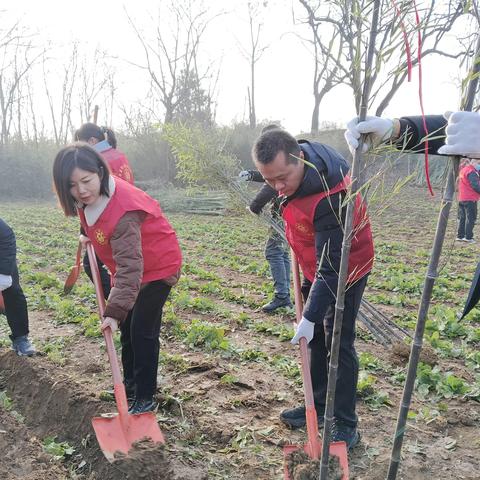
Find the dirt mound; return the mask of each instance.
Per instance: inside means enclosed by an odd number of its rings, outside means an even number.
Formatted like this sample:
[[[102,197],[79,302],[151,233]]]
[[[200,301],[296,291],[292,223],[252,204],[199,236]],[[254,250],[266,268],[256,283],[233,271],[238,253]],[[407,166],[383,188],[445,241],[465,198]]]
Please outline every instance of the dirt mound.
[[[167,480],[178,480],[182,479],[201,480],[207,478],[202,467],[197,465],[188,466],[174,459],[169,459],[164,447],[147,442],[139,442],[128,456],[119,458],[111,464],[104,457],[96,441],[91,421],[94,416],[98,416],[112,406],[98,400],[94,396],[84,392],[81,386],[65,375],[57,367],[53,372],[51,366],[41,357],[27,359],[19,357],[10,351],[0,351],[1,378],[0,389],[6,389],[15,400],[15,406],[25,417],[26,425],[40,437],[55,436],[62,440],[68,441],[90,466],[95,479],[108,480],[156,480],[160,478]],[[42,475],[30,477],[20,475],[20,478],[31,480],[35,479],[58,480],[67,477],[53,470],[50,476]],[[4,479],[17,478],[7,476],[0,468],[0,478]],[[41,460],[42,456],[32,456],[32,461]]]
[[[288,472],[289,472],[290,480],[317,480],[319,477],[319,473],[320,461],[316,460],[311,460],[309,456],[302,450],[298,450],[289,454],[286,459]],[[328,478],[331,480],[342,480],[343,476],[342,470],[340,466],[338,457],[332,455],[329,457],[328,474]]]
[[[0,408],[0,450],[2,453],[2,460],[0,463],[0,478],[3,480],[36,480],[40,479],[45,480],[56,480],[67,477],[68,472],[60,465],[54,463],[52,457],[44,453],[41,444],[35,437],[31,437],[25,427],[10,413]]]

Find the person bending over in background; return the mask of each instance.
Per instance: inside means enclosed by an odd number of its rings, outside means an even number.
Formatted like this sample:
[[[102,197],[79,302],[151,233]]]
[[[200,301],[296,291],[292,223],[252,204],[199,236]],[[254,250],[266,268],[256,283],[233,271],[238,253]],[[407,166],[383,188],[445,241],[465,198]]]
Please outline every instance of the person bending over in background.
[[[271,275],[274,283],[274,295],[273,299],[262,307],[262,311],[266,313],[271,313],[282,307],[292,307],[290,296],[290,259],[288,245],[274,227],[270,227],[269,232],[264,251],[266,260],[269,263]],[[263,183],[262,187],[257,193],[248,208],[252,213],[258,215],[268,203],[271,203],[271,217],[281,231],[284,231],[284,226],[280,211],[280,204],[281,200],[276,191],[265,182],[261,174],[256,170],[245,170],[239,173],[239,177],[244,180]]]
[[[127,158],[124,153],[117,149],[117,141],[113,130],[106,127],[101,127],[93,123],[85,123],[76,131],[74,136],[75,140],[85,142],[92,146],[98,152],[99,152],[106,162],[112,174],[132,184],[134,183],[134,177]],[[110,275],[101,261],[97,258],[97,263],[101,278],[101,281],[105,297],[107,299],[111,288],[111,282]],[[85,254],[83,260],[84,269],[91,281],[92,275],[88,255]]]
[[[347,175],[349,167],[344,158],[332,148],[316,142],[298,141],[286,131],[278,129],[265,132],[256,141],[252,151],[253,160],[266,182],[284,198],[281,205],[287,239],[296,255],[304,276],[302,291],[306,303],[292,343],[298,343],[301,337],[305,337],[311,352],[310,370],[316,410],[320,424],[324,416],[338,277],[342,249],[344,217],[346,209],[344,200],[349,181]],[[340,349],[332,434],[332,441],[345,441],[349,449],[359,442],[359,435],[357,431],[356,394],[359,364],[354,345],[355,335],[355,322],[369,273],[373,264],[373,243],[369,222],[364,203],[358,194],[355,212],[354,229],[351,246]],[[303,427],[306,422],[304,405],[281,412],[280,419],[291,428]]]
[[[29,329],[29,322],[27,304],[25,296],[19,282],[19,276],[16,258],[17,251],[15,234],[9,225],[2,219],[0,219],[0,290],[3,297],[5,309],[5,313],[11,332],[10,338],[12,342],[12,348],[19,356],[31,356],[35,354],[36,350],[28,339]]]
[[[274,298],[268,303],[261,308],[265,313],[272,313],[277,309],[283,307],[292,307],[290,296],[290,263],[289,248],[283,237],[279,234],[275,228],[270,227],[268,236],[265,247],[265,258],[269,264],[272,277],[274,284]],[[281,217],[280,206],[281,200],[276,190],[266,183],[261,173],[256,170],[244,170],[239,173],[239,178],[243,180],[264,183],[248,207],[253,214],[259,215],[265,206],[269,203],[271,204],[271,217],[281,231],[284,232],[284,225]],[[261,132],[262,134],[270,130],[280,129],[281,127],[275,124],[271,124],[264,127]]]
[[[102,329],[109,328],[113,331],[120,327],[121,335],[123,373],[130,413],[140,413],[156,409],[154,395],[156,391],[159,349],[159,337],[163,308],[172,287],[179,279],[182,257],[176,234],[165,217],[157,201],[129,183],[111,175],[106,163],[99,153],[85,143],[77,143],[60,150],[54,160],[53,171],[54,184],[59,201],[66,216],[79,216],[84,231],[92,243],[99,258],[109,269],[113,276],[113,286],[108,297]]]

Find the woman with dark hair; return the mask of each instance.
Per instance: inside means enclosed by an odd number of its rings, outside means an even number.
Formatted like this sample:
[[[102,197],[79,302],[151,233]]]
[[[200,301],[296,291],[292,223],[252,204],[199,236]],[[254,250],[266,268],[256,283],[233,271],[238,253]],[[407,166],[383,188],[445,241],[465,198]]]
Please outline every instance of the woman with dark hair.
[[[112,274],[113,286],[108,297],[102,329],[111,328],[113,332],[120,326],[121,336],[123,374],[131,413],[140,413],[156,409],[154,395],[156,390],[159,347],[159,337],[163,307],[172,286],[178,281],[182,259],[179,245],[174,231],[163,214],[158,202],[136,187],[121,179],[111,175],[106,163],[99,153],[85,143],[76,143],[59,151],[54,161],[53,170],[54,184],[59,201],[66,216],[79,216],[83,230],[93,244],[96,253]]]
[[[127,158],[124,153],[117,149],[117,141],[113,130],[107,127],[101,127],[93,123],[84,123],[75,133],[75,140],[85,142],[92,146],[96,151],[100,153],[108,165],[112,174],[125,180],[130,183],[134,184],[134,177]]]
[[[85,123],[74,133],[75,140],[86,142],[99,152],[107,164],[112,174],[130,183],[134,184],[134,177],[127,158],[123,152],[117,150],[117,142],[115,134],[110,128],[97,126],[95,123]],[[97,257],[97,263],[105,296],[107,299],[110,292],[111,285],[110,276],[102,262]],[[91,269],[88,256],[85,254],[83,261],[83,266],[87,275],[92,279]]]

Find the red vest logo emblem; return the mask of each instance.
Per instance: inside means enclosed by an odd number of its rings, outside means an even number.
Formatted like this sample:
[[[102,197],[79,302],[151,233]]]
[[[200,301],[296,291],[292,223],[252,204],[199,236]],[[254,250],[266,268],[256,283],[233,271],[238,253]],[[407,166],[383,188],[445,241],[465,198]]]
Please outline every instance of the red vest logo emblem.
[[[297,222],[295,225],[295,229],[304,235],[313,236],[313,233],[309,227],[309,226],[301,222]]]
[[[99,229],[96,229],[95,232],[95,238],[99,245],[105,245],[106,243],[106,237],[103,231]]]

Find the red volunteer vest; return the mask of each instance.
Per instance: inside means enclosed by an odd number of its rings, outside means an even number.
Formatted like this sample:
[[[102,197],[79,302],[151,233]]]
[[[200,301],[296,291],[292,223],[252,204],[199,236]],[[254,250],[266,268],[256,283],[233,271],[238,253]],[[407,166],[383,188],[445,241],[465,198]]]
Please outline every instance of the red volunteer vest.
[[[458,201],[476,201],[480,200],[480,194],[475,191],[471,186],[467,178],[470,173],[474,172],[478,174],[474,166],[472,165],[467,165],[460,169],[458,183]]]
[[[286,238],[296,255],[304,276],[313,283],[315,276],[317,265],[315,246],[315,232],[313,222],[316,207],[321,200],[330,195],[346,189],[350,181],[348,177],[330,190],[300,198],[296,198],[289,202],[282,212],[285,223]],[[353,228],[354,234],[352,238],[351,247],[349,258],[347,283],[351,284],[372,270],[374,258],[373,240],[366,207],[361,196],[357,195],[355,204]]]
[[[182,260],[181,251],[174,231],[163,214],[158,202],[139,189],[121,179],[115,178],[115,191],[106,207],[94,225],[90,226],[87,225],[83,209],[79,209],[79,217],[86,234],[91,240],[97,255],[108,268],[112,274],[114,283],[115,279],[116,266],[113,257],[110,240],[118,222],[123,215],[130,211],[143,211],[148,214],[141,226],[142,246],[142,251],[144,263],[144,269],[142,283],[163,279],[177,273],[181,266]]]
[[[110,169],[112,174],[132,184],[134,183],[134,177],[127,158],[122,152],[114,148],[110,148],[100,153],[108,165]]]

